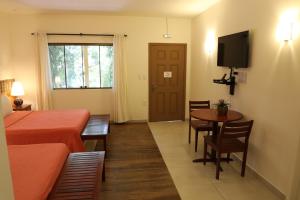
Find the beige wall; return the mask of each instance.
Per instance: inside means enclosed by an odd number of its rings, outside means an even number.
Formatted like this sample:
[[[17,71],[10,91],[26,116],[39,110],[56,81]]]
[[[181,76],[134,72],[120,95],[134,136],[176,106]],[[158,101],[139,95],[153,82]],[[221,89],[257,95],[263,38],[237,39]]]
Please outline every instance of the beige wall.
[[[111,89],[107,89],[99,90],[92,89],[78,90],[73,89],[71,90],[55,90],[53,95],[54,97],[54,107],[57,109],[64,109],[81,108],[85,108],[89,110],[93,114],[102,113],[109,113],[112,115],[113,106],[112,101],[112,93]]]
[[[295,171],[293,175],[292,182],[292,186],[289,194],[287,200],[300,200],[300,170],[299,172],[300,164],[300,140],[298,144],[298,148],[297,153],[298,151],[295,167]]]
[[[33,108],[35,107],[36,97],[36,78],[35,69],[37,60],[36,57],[36,52],[35,39],[30,33],[35,31],[37,28],[37,20],[36,16],[30,15],[10,15],[8,22],[10,23],[11,49],[11,65],[13,69],[13,76],[16,80],[21,81],[24,87],[25,93],[24,99],[25,103],[29,103],[33,104]]]
[[[0,59],[0,80],[11,78],[13,73],[10,61],[11,57],[10,37],[10,32],[9,21],[8,23],[9,16],[4,14],[0,14]]]
[[[169,21],[169,30],[173,37],[170,39],[164,39],[161,35],[165,33],[165,18],[153,17],[110,16],[91,15],[83,14],[67,14],[63,15],[59,14],[48,15],[12,15],[10,18],[12,37],[12,58],[15,72],[14,77],[23,82],[26,92],[24,100],[31,103],[35,104],[35,64],[36,60],[35,55],[34,39],[30,34],[31,32],[42,31],[48,32],[93,33],[128,33],[127,44],[128,76],[128,85],[129,105],[130,115],[132,120],[144,120],[148,118],[148,42],[175,42],[188,44],[187,79],[189,83],[190,55],[190,19],[171,18]],[[55,108],[61,108],[67,106],[68,108],[85,107],[89,109],[93,114],[105,112],[112,108],[111,102],[111,90],[100,90],[82,91],[79,90],[75,91],[55,91],[54,96]],[[189,98],[189,94],[187,94],[187,99]],[[189,88],[189,84],[187,84],[187,88]],[[79,94],[82,97],[78,98]]]
[[[254,119],[254,129],[252,133],[248,163],[256,171],[282,192],[286,194],[289,192],[291,185],[291,178],[294,170],[297,146],[299,138],[299,132],[300,106],[298,106],[300,99],[300,92],[299,88],[300,82],[299,76],[300,72],[300,37],[297,38],[289,44],[284,44],[276,40],[276,31],[280,16],[285,10],[294,7],[300,9],[300,5],[299,1],[295,1],[277,0],[275,4],[273,0],[251,0],[246,1],[234,0],[225,0],[203,13],[192,21],[191,99],[209,99],[215,101],[220,98],[224,98],[230,101],[233,108],[243,113],[246,118]],[[211,83],[213,79],[222,77],[223,73],[229,73],[228,69],[220,68],[216,66],[216,48],[211,55],[207,55],[204,50],[207,31],[214,31],[216,36],[220,36],[249,29],[251,30],[251,51],[250,68],[246,69],[247,77],[246,83],[238,83],[235,95],[230,97],[228,93],[228,87]]]

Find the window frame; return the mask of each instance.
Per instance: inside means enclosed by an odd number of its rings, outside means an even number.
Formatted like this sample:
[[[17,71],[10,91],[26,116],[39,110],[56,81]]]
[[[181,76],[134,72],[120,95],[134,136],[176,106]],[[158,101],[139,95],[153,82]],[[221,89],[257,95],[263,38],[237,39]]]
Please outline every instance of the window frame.
[[[50,42],[49,44],[48,42],[48,47],[51,46],[63,46],[64,48],[64,58],[65,76],[65,81],[66,87],[64,88],[56,88],[53,86],[52,85],[52,90],[74,90],[89,89],[93,89],[91,90],[98,89],[111,89],[114,87],[101,87],[101,73],[100,56],[99,59],[99,67],[100,75],[99,73],[100,82],[100,86],[98,87],[91,87],[83,86],[76,88],[68,88],[67,85],[67,74],[66,70],[67,70],[66,66],[65,53],[65,46],[86,46],[110,46],[114,47],[113,44],[114,43],[56,43]],[[84,59],[83,52],[83,48],[82,51],[82,60]],[[51,73],[51,77],[52,75],[52,69],[50,69]],[[84,76],[86,75],[83,75],[83,83],[84,81]],[[82,69],[84,69],[84,66],[82,66]],[[99,53],[100,55],[100,52]]]

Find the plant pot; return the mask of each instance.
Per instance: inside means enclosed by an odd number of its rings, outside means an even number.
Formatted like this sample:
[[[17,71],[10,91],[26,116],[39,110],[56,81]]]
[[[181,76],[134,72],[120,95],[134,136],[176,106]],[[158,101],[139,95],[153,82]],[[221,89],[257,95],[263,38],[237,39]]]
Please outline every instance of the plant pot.
[[[217,108],[217,112],[219,116],[226,116],[228,112],[228,106],[218,106]]]

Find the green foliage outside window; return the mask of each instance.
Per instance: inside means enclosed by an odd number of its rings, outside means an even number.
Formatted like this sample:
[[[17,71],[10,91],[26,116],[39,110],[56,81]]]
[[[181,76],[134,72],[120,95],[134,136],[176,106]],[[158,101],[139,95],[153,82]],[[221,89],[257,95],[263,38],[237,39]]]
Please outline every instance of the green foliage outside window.
[[[52,77],[53,88],[57,89],[58,88],[111,88],[113,85],[113,45],[81,45],[49,44],[49,53],[50,65]]]

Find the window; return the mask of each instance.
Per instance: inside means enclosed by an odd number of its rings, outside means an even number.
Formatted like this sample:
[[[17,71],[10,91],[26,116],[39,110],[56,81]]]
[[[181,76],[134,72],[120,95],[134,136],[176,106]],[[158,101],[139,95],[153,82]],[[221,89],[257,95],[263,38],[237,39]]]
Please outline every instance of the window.
[[[112,44],[49,44],[49,53],[50,65],[52,76],[53,89],[70,88],[111,88],[113,84],[113,48]]]

